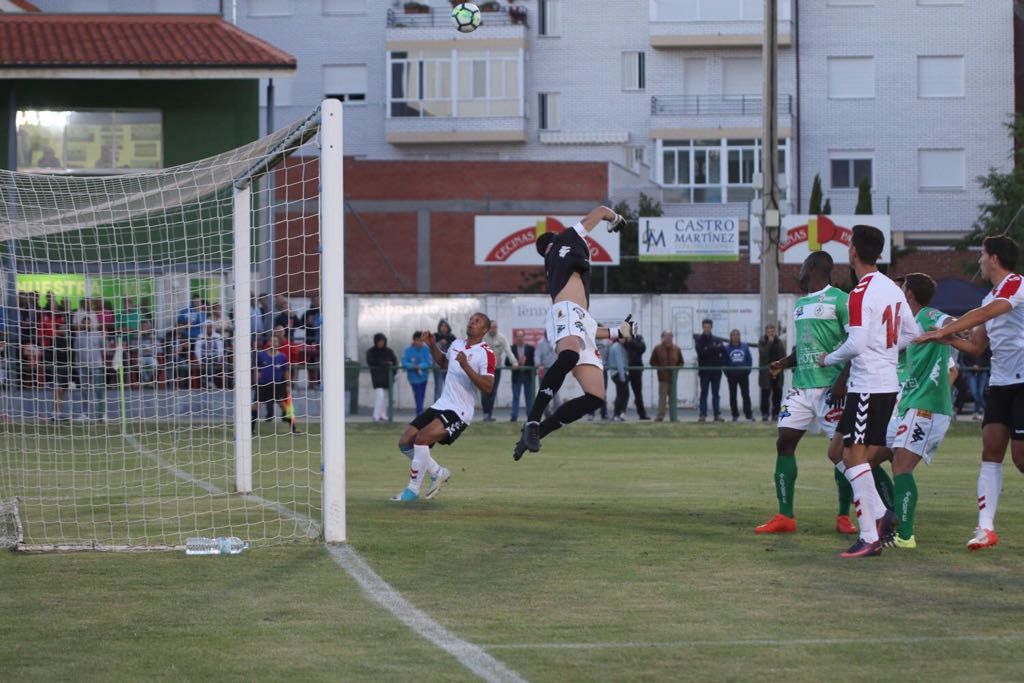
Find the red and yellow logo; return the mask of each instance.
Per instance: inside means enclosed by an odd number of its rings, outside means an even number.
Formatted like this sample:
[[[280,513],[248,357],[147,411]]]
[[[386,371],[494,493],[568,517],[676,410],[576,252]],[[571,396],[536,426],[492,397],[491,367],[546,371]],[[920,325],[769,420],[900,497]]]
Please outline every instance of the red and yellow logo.
[[[552,217],[546,217],[537,221],[534,225],[520,228],[501,239],[497,243],[486,255],[485,261],[489,263],[504,263],[514,254],[525,247],[532,249],[537,237],[546,232],[561,233],[567,228],[562,222]],[[587,235],[585,239],[590,249],[590,258],[593,263],[612,263],[613,259],[610,253],[596,241]]]
[[[836,224],[827,215],[819,215],[809,219],[807,224],[795,226],[787,231],[786,238],[779,248],[782,253],[798,244],[806,242],[809,251],[819,251],[826,242],[836,241],[849,246],[852,235],[851,229]]]

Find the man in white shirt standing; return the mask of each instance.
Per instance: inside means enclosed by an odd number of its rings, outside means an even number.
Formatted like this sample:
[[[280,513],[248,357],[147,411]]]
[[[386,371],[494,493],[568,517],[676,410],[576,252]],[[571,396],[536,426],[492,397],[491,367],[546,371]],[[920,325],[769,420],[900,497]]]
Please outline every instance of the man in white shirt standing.
[[[853,227],[849,254],[850,262],[859,280],[848,299],[849,320],[847,339],[838,349],[818,358],[821,367],[851,362],[846,404],[837,431],[844,435],[843,465],[854,492],[854,501],[860,532],[857,542],[839,556],[853,558],[881,555],[883,544],[890,543],[895,533],[896,516],[886,509],[877,491],[871,472],[870,458],[878,448],[886,445],[887,426],[896,405],[899,386],[897,371],[899,349],[907,345],[920,331],[902,289],[877,269],[876,263],[884,248],[884,234],[874,226],[858,225]]]
[[[467,429],[474,416],[476,392],[483,394],[493,389],[496,360],[494,353],[483,340],[492,323],[486,314],[479,312],[471,316],[466,329],[466,337],[452,342],[445,353],[440,350],[431,331],[423,332],[421,338],[427,345],[436,364],[446,371],[444,387],[440,398],[411,421],[399,439],[399,451],[411,460],[409,484],[403,490],[393,497],[393,501],[408,502],[417,501],[425,473],[429,474],[431,482],[424,498],[433,499],[450,477],[449,470],[441,466],[431,457],[430,448],[436,443],[449,446]]]
[[[979,264],[982,277],[993,283],[993,290],[983,299],[982,306],[971,311],[949,325],[922,335],[914,342],[947,341],[960,350],[975,355],[983,354],[987,346],[992,350],[990,392],[986,400],[982,431],[982,455],[977,487],[979,517],[974,536],[966,544],[971,551],[995,546],[998,541],[994,521],[1002,484],[1002,465],[1009,444],[1014,464],[1024,473],[1024,305],[1024,278],[1015,272],[1020,247],[1010,238],[1003,236],[990,236],[983,241]],[[974,328],[969,340],[954,339],[951,335]]]

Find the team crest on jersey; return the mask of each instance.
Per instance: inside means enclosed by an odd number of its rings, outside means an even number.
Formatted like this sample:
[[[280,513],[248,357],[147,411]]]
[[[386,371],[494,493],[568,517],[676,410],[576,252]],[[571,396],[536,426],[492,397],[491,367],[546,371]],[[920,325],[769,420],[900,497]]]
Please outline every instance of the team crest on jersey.
[[[823,313],[824,309],[823,306],[818,305],[815,310],[815,314],[819,316]]]
[[[803,306],[800,306],[796,308],[795,313],[795,317],[801,317],[803,314]]]

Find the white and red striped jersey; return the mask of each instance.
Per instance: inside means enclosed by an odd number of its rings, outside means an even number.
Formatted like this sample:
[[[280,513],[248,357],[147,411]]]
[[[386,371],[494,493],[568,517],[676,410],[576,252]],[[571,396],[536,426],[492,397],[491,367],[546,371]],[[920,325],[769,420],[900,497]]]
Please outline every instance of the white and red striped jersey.
[[[848,361],[852,362],[847,390],[858,393],[896,393],[899,389],[897,371],[899,351],[921,332],[902,290],[890,279],[880,272],[872,272],[862,278],[850,294],[848,302],[849,315],[848,338],[839,348],[826,356],[825,362],[830,365]]]
[[[467,356],[469,367],[478,374],[486,376],[494,376],[496,361],[494,353],[485,342],[469,345],[466,339],[457,339],[450,346],[446,354],[448,365],[444,387],[442,395],[431,407],[438,411],[451,410],[457,413],[464,422],[470,423],[474,415],[477,391],[479,391],[457,360],[458,352],[464,352]]]
[[[1009,312],[987,321],[985,325],[992,354],[990,376],[990,385],[1001,386],[1024,383],[1024,307],[1019,306],[1024,300],[1024,282],[1021,275],[1010,273],[983,299],[983,306],[997,299],[1003,299],[1009,302],[1012,308]]]

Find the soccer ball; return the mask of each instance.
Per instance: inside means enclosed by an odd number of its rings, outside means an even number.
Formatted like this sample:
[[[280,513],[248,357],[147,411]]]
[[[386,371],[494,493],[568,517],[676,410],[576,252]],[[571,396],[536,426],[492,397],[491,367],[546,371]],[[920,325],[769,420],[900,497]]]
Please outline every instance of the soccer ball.
[[[474,31],[481,23],[481,13],[477,5],[469,2],[464,2],[454,6],[451,13],[454,24],[458,31],[466,33]]]

